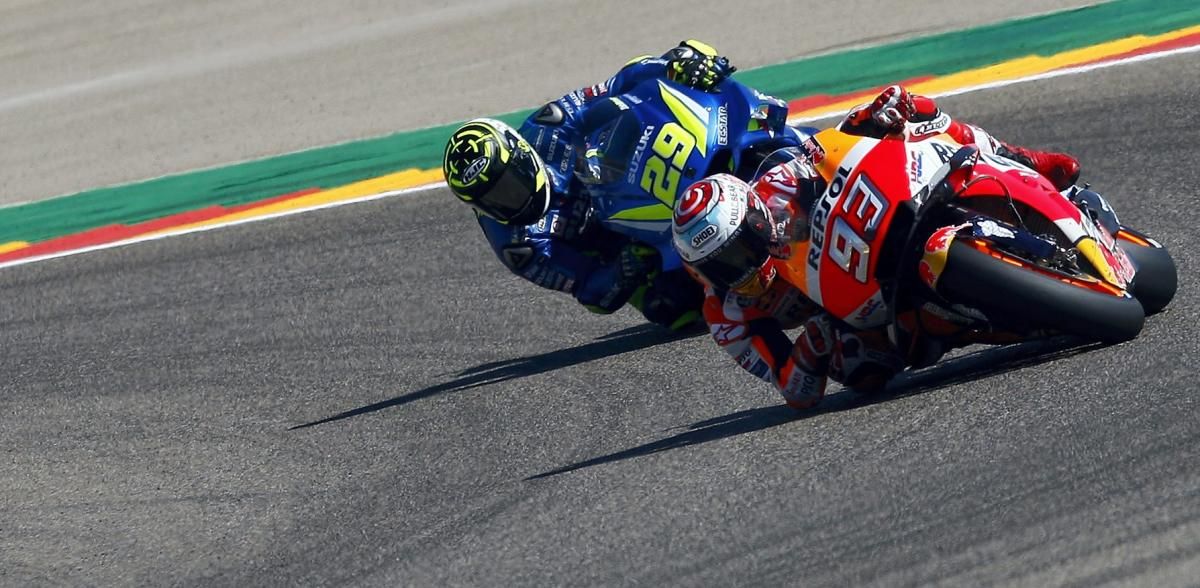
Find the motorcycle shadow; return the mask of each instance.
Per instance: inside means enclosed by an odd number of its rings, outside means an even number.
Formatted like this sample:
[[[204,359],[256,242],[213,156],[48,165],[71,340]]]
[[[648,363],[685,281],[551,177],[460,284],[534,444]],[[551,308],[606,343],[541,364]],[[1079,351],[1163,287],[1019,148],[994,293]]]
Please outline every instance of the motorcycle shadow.
[[[1091,351],[1105,345],[1070,337],[1055,337],[999,347],[991,347],[950,359],[929,368],[902,374],[893,379],[883,392],[867,395],[846,391],[826,396],[819,405],[809,410],[799,411],[782,404],[745,410],[688,425],[687,431],[656,441],[628,449],[582,461],[527,477],[525,482],[546,478],[590,467],[654,454],[659,452],[721,440],[827,414],[850,410],[903,397],[907,397],[1036,365]]]
[[[462,391],[530,376],[629,352],[707,334],[707,329],[699,327],[672,332],[650,324],[644,324],[607,334],[589,343],[570,348],[561,349],[541,354],[482,364],[457,373],[453,380],[414,391],[386,400],[352,409],[317,420],[290,427],[289,431],[302,429],[355,417],[406,404],[441,394]]]
[[[1046,363],[1103,348],[1107,345],[1071,336],[1057,336],[997,347],[989,347],[943,361],[928,368],[903,373],[892,380],[883,393],[871,396],[871,400],[879,401],[922,393]]]

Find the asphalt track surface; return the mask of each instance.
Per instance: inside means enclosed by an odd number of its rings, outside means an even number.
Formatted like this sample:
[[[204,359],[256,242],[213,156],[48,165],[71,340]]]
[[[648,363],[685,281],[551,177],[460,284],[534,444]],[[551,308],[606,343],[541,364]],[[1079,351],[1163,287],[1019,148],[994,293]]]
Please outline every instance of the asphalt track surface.
[[[289,0],[111,0],[83,3],[73,0],[0,0],[0,146],[0,204],[40,199],[54,195],[485,115],[533,107],[572,88],[602,81],[634,55],[662,51],[685,38],[698,37],[716,45],[744,69],[835,48],[968,27],[1011,17],[1091,4],[1096,0],[1015,0],[964,3],[957,0],[923,0],[898,6],[893,0],[855,0],[849,3],[742,0],[734,11],[721,0],[606,2],[589,0],[361,0],[341,2],[297,2]]]
[[[781,405],[773,390],[744,374],[704,336],[668,337],[626,312],[602,318],[506,274],[487,249],[467,211],[435,191],[2,270],[0,441],[0,584],[467,585],[1195,585],[1200,575],[1200,470],[1196,388],[1197,252],[1196,85],[1200,60],[1193,54],[945,99],[946,110],[1029,145],[1072,149],[1129,224],[1148,231],[1173,248],[1182,288],[1168,312],[1149,320],[1140,339],[1116,347],[983,349],[905,379],[878,402],[836,392],[816,411],[799,414]]]

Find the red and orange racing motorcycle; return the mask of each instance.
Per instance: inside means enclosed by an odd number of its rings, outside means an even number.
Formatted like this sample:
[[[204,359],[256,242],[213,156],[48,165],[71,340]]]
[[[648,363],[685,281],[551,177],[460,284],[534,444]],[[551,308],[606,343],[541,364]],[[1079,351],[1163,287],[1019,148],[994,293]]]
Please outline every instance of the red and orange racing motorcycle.
[[[959,144],[944,134],[915,141],[898,136],[875,139],[828,129],[816,134],[805,146],[828,187],[811,207],[808,239],[795,244],[783,270],[785,278],[838,319],[858,329],[886,329],[894,345],[908,354],[909,363],[920,368],[923,344],[931,340],[953,341],[952,347],[969,342],[1009,342],[1051,333],[1076,335],[1091,340],[1113,343],[1134,339],[1142,329],[1145,316],[1163,310],[1175,294],[1177,279],[1175,264],[1166,249],[1150,237],[1122,224],[1100,194],[1078,187],[1060,194],[1047,179],[1018,163]]]

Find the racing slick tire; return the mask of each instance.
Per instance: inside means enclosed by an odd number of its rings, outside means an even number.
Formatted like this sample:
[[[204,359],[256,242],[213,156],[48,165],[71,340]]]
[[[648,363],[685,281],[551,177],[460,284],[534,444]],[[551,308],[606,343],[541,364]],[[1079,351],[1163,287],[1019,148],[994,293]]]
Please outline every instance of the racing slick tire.
[[[1044,273],[1015,258],[1004,259],[1003,252],[988,253],[957,240],[951,243],[946,264],[937,282],[938,290],[952,301],[976,308],[988,316],[1002,321],[1013,320],[1031,328],[1046,328],[1107,343],[1117,343],[1134,339],[1143,328],[1145,313],[1139,301],[1130,294],[1121,295],[1099,292]]]
[[[1146,315],[1152,315],[1162,311],[1170,302],[1176,293],[1178,282],[1176,265],[1167,249],[1148,237],[1134,230],[1122,227],[1117,236],[1117,242],[1130,258],[1137,270],[1130,291],[1142,305]]]

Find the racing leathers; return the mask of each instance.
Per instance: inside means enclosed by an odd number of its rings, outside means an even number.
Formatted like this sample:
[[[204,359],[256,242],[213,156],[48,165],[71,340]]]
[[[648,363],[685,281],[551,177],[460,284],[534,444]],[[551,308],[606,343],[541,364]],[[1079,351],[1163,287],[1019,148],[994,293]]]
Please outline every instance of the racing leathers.
[[[751,183],[751,188],[766,204],[776,222],[776,247],[768,263],[775,277],[762,295],[750,297],[706,287],[703,315],[716,342],[744,369],[760,379],[773,383],[790,406],[800,409],[812,407],[823,397],[829,377],[855,390],[870,392],[882,389],[890,378],[907,366],[903,355],[892,345],[884,330],[857,330],[830,316],[775,270],[792,249],[791,230],[779,221],[793,215],[787,210],[801,202],[811,202],[825,191],[826,184],[803,154],[798,159],[774,166]],[[1075,179],[1079,166],[1070,156],[1043,153],[1001,143],[978,127],[952,120],[930,98],[914,97],[915,109],[891,123],[873,112],[888,106],[887,89],[876,102],[853,109],[838,126],[844,132],[880,138],[889,133],[903,131],[913,140],[945,133],[961,143],[1029,165],[1027,154],[1045,165],[1031,166],[1058,183]],[[794,341],[785,331],[798,328]]]
[[[884,332],[855,330],[833,319],[798,288],[780,276],[782,260],[790,250],[790,245],[782,239],[768,261],[772,280],[761,295],[751,297],[706,286],[703,316],[715,341],[744,369],[760,379],[774,384],[788,405],[798,409],[812,407],[823,397],[829,378],[863,391],[879,389],[904,366],[902,359],[891,347]],[[775,218],[782,217],[784,209],[796,202],[802,190],[823,190],[823,183],[807,161],[796,160],[773,167],[751,184],[751,189],[770,207]],[[794,341],[785,331],[799,328]]]
[[[589,110],[609,94],[620,94],[647,80],[670,77],[687,82],[683,74],[692,75],[697,85],[712,85],[734,70],[725,59],[709,56],[710,48],[689,40],[660,58],[646,56],[633,59],[608,81],[573,91],[542,107],[525,120],[519,131],[543,160],[553,186],[549,211],[536,223],[529,225],[506,225],[478,213],[477,218],[496,255],[514,273],[540,286],[572,294],[576,300],[594,312],[611,313],[630,302],[650,321],[674,329],[696,321],[701,298],[700,288],[682,271],[658,272],[661,262],[655,249],[631,243],[628,239],[593,222],[591,205],[581,182],[574,175],[578,135]],[[698,59],[703,63],[680,67],[681,58]],[[690,44],[705,48],[705,52],[696,51]]]

